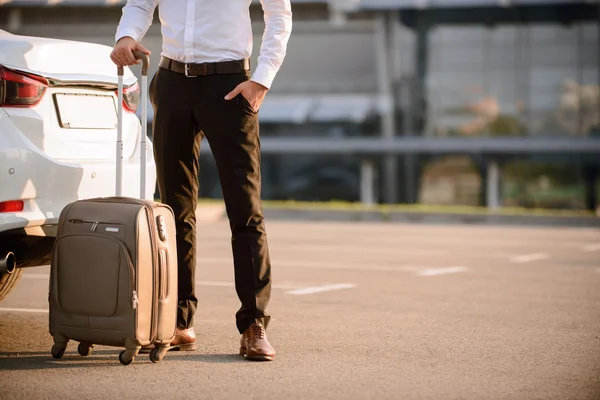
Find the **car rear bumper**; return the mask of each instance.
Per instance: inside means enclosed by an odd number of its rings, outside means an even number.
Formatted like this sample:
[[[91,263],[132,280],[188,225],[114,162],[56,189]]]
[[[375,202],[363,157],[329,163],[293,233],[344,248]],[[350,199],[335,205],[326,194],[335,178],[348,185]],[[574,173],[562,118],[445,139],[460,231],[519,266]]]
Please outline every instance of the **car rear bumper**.
[[[80,199],[98,197],[104,197],[114,195],[114,188],[111,193],[105,189],[109,187],[115,188],[115,170],[114,165],[101,164],[89,165],[69,165],[54,163],[47,161],[45,171],[49,179],[45,182],[36,182],[28,181],[23,190],[24,211],[16,213],[0,213],[0,232],[14,229],[38,227],[57,224],[62,209],[69,203]],[[134,186],[133,182],[139,182],[139,163],[124,163],[123,170],[123,196],[140,198],[139,184]],[[146,194],[145,198],[150,199],[154,197],[155,181],[154,162],[147,163],[148,170],[147,177]],[[65,177],[63,181],[52,180],[52,176],[61,176]],[[14,197],[5,198],[3,192],[0,201],[13,200]],[[4,167],[0,150],[0,168],[5,171]],[[30,234],[42,231],[29,229]]]

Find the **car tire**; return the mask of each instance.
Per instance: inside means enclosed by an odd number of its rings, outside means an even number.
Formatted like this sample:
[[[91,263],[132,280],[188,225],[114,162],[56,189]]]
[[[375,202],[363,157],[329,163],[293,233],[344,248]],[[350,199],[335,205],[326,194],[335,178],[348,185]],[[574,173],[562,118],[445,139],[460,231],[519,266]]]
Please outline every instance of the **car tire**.
[[[0,276],[0,301],[2,301],[11,291],[15,286],[20,279],[22,275],[23,271],[22,269],[17,269],[11,274],[5,274]]]

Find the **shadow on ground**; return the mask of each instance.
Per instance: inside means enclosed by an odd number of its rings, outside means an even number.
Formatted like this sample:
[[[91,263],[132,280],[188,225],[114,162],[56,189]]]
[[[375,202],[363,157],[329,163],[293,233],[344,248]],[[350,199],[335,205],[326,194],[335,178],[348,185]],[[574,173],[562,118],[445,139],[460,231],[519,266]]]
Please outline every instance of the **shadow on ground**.
[[[62,359],[54,359],[49,352],[0,352],[0,370],[38,370],[58,368],[105,367],[108,366],[123,367],[118,360],[118,355],[121,350],[117,349],[113,350],[95,350],[92,355],[85,357],[80,356],[75,352],[67,352]],[[209,354],[170,352],[161,363],[167,363],[179,361],[207,363],[220,363],[224,364],[233,363],[248,363],[242,357],[236,354]],[[139,364],[146,364],[151,363],[147,354],[139,354],[132,365]]]

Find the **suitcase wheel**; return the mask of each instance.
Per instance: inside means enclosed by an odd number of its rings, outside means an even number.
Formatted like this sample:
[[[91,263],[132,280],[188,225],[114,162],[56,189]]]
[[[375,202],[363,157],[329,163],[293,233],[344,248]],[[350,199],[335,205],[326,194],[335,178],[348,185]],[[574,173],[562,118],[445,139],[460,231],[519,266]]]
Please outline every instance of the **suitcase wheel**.
[[[66,344],[62,343],[56,343],[52,346],[51,353],[53,358],[58,359],[62,358],[65,352],[66,348]]]
[[[156,363],[162,360],[166,354],[169,348],[170,347],[157,347],[151,351],[149,356],[150,360],[154,363]]]
[[[94,345],[86,342],[81,342],[78,346],[78,352],[81,356],[85,357],[90,355],[92,353]]]
[[[133,354],[133,352],[128,350],[123,350],[119,355],[119,360],[122,365],[130,365],[133,361],[135,357]]]

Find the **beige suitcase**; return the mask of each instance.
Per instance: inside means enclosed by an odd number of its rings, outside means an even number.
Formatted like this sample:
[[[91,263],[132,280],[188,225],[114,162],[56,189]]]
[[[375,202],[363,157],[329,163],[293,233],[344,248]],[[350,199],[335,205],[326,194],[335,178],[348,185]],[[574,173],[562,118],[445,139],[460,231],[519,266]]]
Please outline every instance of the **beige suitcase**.
[[[138,52],[136,56],[144,61],[142,72],[142,122],[141,199],[121,197],[122,146],[117,144],[117,182],[116,197],[80,200],[67,205],[61,213],[51,266],[49,297],[49,329],[54,341],[51,353],[56,359],[63,356],[69,340],[79,341],[78,351],[81,356],[89,356],[95,344],[126,348],[119,355],[120,362],[126,366],[132,362],[142,346],[155,343],[155,349],[149,354],[153,363],[162,360],[175,336],[177,305],[177,269],[176,234],[173,212],[167,205],[144,200],[147,98],[147,77],[148,57]],[[118,143],[122,137],[122,106],[123,70],[119,68],[119,102]]]

